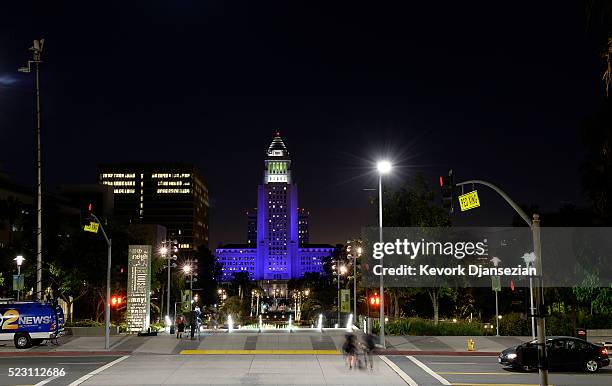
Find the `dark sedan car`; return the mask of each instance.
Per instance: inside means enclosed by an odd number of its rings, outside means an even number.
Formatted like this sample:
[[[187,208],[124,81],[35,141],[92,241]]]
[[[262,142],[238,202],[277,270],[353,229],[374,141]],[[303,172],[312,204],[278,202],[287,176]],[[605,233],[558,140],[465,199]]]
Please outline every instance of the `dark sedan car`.
[[[591,372],[595,372],[601,368],[609,365],[608,350],[603,346],[590,343],[578,338],[561,336],[559,337],[549,337],[546,341],[546,351],[548,360],[549,368],[561,370],[572,369],[581,369]],[[505,350],[498,356],[498,362],[505,366],[510,366],[517,369],[530,369],[537,368],[538,357],[537,350],[537,341],[535,340]]]

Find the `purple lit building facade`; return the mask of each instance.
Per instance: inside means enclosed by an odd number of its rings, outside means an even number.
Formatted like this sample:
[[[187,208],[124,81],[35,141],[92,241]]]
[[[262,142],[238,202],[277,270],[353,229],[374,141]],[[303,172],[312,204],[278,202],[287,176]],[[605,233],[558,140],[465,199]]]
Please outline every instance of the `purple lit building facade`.
[[[251,280],[287,280],[300,277],[307,272],[322,272],[322,260],[333,253],[334,246],[323,244],[309,244],[308,211],[298,207],[298,193],[297,186],[292,179],[289,153],[278,132],[268,149],[264,165],[263,183],[258,187],[257,208],[247,213],[248,223],[246,244],[227,244],[216,249],[216,257],[223,267],[223,280],[230,280],[235,272],[247,271]]]

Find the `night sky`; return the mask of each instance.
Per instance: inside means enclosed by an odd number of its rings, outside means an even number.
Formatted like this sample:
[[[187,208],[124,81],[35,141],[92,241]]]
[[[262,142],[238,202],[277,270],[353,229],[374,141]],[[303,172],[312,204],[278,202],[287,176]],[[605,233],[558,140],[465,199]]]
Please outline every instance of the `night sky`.
[[[292,156],[294,177],[299,186],[299,203],[311,210],[311,242],[340,242],[359,234],[360,227],[375,222],[375,208],[369,205],[367,188],[376,187],[377,179],[372,170],[376,158],[387,157],[399,166],[387,182],[396,186],[420,170],[435,184],[438,175],[453,167],[458,179],[487,179],[505,189],[518,202],[552,210],[567,202],[584,205],[579,170],[583,152],[580,142],[580,125],[598,107],[602,91],[598,50],[587,36],[583,2],[530,1],[520,2],[403,2],[402,6],[385,2],[241,1],[171,1],[135,2],[4,2],[0,7],[0,163],[17,181],[32,185],[35,177],[33,155],[33,77],[15,71],[26,62],[32,38],[45,38],[42,92],[45,187],[49,191],[62,184],[95,182],[98,163],[129,161],[175,161],[196,163],[208,181],[211,198],[211,244],[246,241],[245,209],[255,205],[257,184],[262,180],[264,154],[278,128]],[[498,197],[482,192],[480,209],[456,217],[457,225],[509,225],[514,213]]]

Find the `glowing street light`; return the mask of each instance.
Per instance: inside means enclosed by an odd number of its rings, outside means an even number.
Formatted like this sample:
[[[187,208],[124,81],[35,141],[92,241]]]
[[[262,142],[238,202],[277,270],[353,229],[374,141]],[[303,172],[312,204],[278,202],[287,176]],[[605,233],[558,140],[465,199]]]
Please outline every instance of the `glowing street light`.
[[[382,176],[391,172],[392,168],[392,164],[386,160],[381,160],[377,162],[377,169],[379,176],[379,241],[383,243],[383,212]],[[384,307],[384,285],[383,276],[381,273],[380,278],[380,323],[380,343],[385,349],[385,334],[384,330],[385,326]],[[382,273],[383,260],[382,257],[379,261]]]
[[[21,255],[19,255],[13,260],[16,261],[16,262],[18,270],[18,274],[19,280],[21,280],[21,276],[20,272],[21,266],[23,262],[26,259]],[[17,292],[17,301],[21,300],[20,299],[20,289],[18,289]]]
[[[377,162],[377,169],[380,175],[381,174],[387,174],[391,171],[392,167],[392,165],[389,161],[385,160],[380,160],[382,161]]]

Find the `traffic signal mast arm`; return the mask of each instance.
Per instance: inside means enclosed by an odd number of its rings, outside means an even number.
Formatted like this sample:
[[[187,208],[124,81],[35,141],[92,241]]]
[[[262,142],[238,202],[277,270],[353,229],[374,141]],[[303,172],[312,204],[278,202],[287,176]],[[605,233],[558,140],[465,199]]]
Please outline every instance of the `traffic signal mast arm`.
[[[478,184],[486,186],[497,192],[521,217],[528,225],[531,228],[533,236],[534,252],[536,256],[536,270],[538,277],[536,278],[535,299],[537,315],[530,315],[537,319],[537,326],[538,366],[540,381],[540,385],[548,385],[548,366],[547,355],[545,347],[546,341],[545,320],[545,316],[541,309],[545,309],[544,294],[542,284],[542,267],[541,252],[540,229],[540,222],[538,214],[534,214],[533,221],[527,215],[505,192],[493,184],[482,180],[470,180],[458,183],[453,187],[452,182],[453,174],[451,169],[449,173],[449,179],[451,182],[451,192],[454,192],[455,186],[460,186],[474,184]],[[444,180],[441,176],[440,184],[442,188]],[[451,200],[454,200],[454,194],[451,194]]]
[[[492,189],[498,193],[521,217],[527,224],[528,226],[532,227],[532,222],[527,215],[505,192],[495,185],[491,183],[481,180],[469,180],[463,182],[457,183],[456,186],[460,186],[474,184],[478,184],[486,186]]]

